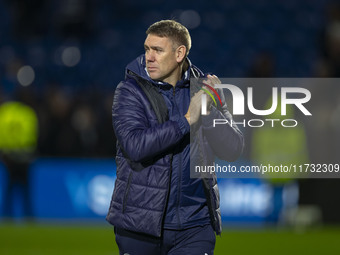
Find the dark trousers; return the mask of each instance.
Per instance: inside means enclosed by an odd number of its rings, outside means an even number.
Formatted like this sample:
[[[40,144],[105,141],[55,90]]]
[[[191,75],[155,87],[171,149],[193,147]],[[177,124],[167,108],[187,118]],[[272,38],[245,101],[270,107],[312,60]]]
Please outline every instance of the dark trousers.
[[[161,237],[159,238],[118,228],[115,228],[116,242],[119,248],[120,255],[213,255],[215,245],[216,237],[211,225],[205,225],[182,230],[172,230],[164,229]]]
[[[14,212],[15,200],[14,193],[15,195],[15,190],[19,190],[22,200],[22,204],[23,216],[28,219],[32,219],[33,213],[32,215],[31,202],[29,180],[29,170],[30,162],[21,162],[14,159],[3,156],[3,160],[5,165],[8,171],[8,184],[6,189],[4,192],[4,209],[3,214],[6,218],[10,219],[14,217]]]

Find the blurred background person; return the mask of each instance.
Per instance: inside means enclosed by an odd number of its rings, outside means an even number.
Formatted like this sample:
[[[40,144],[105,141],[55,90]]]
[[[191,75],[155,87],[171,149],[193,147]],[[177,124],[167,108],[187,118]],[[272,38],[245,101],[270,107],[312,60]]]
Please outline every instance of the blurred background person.
[[[22,200],[22,208],[21,208],[23,216],[29,219],[33,216],[31,205],[30,180],[29,169],[35,155],[38,138],[38,117],[33,108],[23,102],[17,101],[6,101],[0,105],[0,146],[1,158],[5,165],[8,172],[8,182],[4,197],[4,216],[10,218],[14,217],[14,201],[20,196],[19,200]]]

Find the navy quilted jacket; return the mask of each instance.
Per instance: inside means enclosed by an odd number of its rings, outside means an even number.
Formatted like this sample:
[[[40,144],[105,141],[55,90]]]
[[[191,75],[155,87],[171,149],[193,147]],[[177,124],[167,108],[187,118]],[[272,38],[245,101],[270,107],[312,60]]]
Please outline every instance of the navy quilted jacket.
[[[189,81],[190,77],[200,77],[204,74],[197,68],[190,64],[190,68],[185,73],[182,80],[174,87],[169,84],[154,81],[150,79],[145,70],[145,61],[143,54],[127,66],[125,79],[117,86],[114,97],[112,114],[114,131],[117,138],[117,153],[116,157],[117,171],[117,176],[107,219],[114,226],[137,232],[141,232],[155,236],[161,236],[162,227],[177,229],[200,225],[210,222],[218,235],[221,231],[221,219],[219,207],[219,196],[216,177],[205,179],[190,178],[189,168],[190,156],[190,150],[198,152],[197,164],[208,164],[213,162],[215,155],[222,159],[233,161],[238,158],[243,148],[243,136],[236,126],[223,125],[213,128],[208,118],[224,118],[231,119],[224,100],[223,93],[219,93],[223,102],[223,107],[219,110],[212,107],[210,116],[201,116],[202,124],[198,130],[196,139],[190,143],[190,127],[184,116],[188,109],[190,102],[190,92]],[[151,82],[161,93],[168,109],[168,120],[160,125],[150,103],[140,86],[135,79]],[[140,164],[144,167],[134,167]],[[216,137],[217,133],[222,135]]]

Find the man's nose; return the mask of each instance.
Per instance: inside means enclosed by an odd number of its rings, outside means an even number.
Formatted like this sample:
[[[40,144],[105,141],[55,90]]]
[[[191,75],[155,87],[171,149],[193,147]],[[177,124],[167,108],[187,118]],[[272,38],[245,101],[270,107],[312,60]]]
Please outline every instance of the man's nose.
[[[146,55],[146,60],[149,62],[153,62],[154,60],[154,54],[152,50],[148,50],[150,51],[146,52],[145,57]]]

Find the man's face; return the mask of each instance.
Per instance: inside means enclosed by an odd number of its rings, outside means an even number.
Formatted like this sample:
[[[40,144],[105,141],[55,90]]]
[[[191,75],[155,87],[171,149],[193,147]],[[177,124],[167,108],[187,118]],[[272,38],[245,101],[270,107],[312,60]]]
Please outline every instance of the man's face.
[[[176,74],[175,70],[179,67],[176,56],[176,51],[174,48],[173,42],[169,38],[165,37],[160,37],[155,35],[149,34],[146,39],[144,45],[145,51],[146,67],[151,79],[155,80],[159,80],[164,82],[168,82],[172,80]]]

